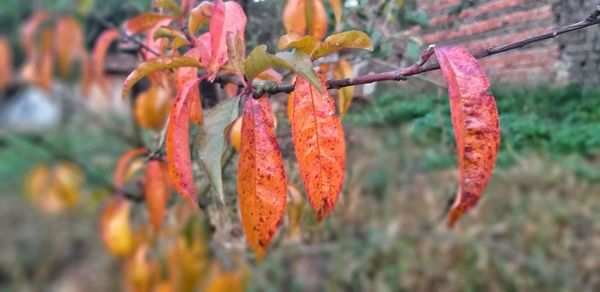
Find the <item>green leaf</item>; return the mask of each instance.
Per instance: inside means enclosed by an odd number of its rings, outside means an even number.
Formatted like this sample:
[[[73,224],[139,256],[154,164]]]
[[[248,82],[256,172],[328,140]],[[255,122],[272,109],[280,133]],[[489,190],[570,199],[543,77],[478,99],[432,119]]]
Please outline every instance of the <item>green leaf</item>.
[[[226,99],[220,102],[207,113],[204,118],[204,123],[201,129],[198,146],[198,154],[201,166],[205,171],[213,188],[216,192],[221,202],[224,202],[224,195],[222,177],[222,162],[226,149],[225,134],[225,130],[239,115],[239,105],[240,97]]]
[[[182,67],[204,67],[198,60],[188,57],[159,57],[147,61],[141,64],[132,72],[129,75],[124,82],[121,94],[122,97],[125,97],[129,91],[133,86],[137,82],[150,74],[163,70],[168,69],[172,69]]]
[[[353,30],[332,35],[328,37],[323,41],[319,44],[312,54],[312,60],[317,59],[326,55],[348,48],[354,48],[368,50],[370,51],[373,50],[371,40],[367,34],[363,32],[359,31]]]
[[[267,69],[276,67],[290,70],[300,75],[308,81],[321,92],[321,85],[319,79],[314,71],[312,62],[307,54],[297,50],[293,52],[281,52],[273,55],[266,52],[266,45],[261,45],[256,47],[255,47],[246,60],[244,65],[246,74],[249,80],[253,79],[259,74]]]

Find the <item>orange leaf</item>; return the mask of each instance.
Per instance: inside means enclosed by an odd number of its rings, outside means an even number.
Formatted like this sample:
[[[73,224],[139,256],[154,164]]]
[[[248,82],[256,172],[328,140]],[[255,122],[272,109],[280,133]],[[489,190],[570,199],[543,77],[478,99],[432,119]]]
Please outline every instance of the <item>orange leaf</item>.
[[[242,117],[238,117],[233,123],[229,131],[229,139],[230,143],[235,150],[239,152],[240,151],[241,137],[242,121]]]
[[[288,0],[283,12],[283,22],[287,33],[293,32],[301,36],[306,34],[314,36],[318,40],[323,38],[327,31],[328,25],[327,14],[324,6],[321,0]]]
[[[338,110],[340,117],[340,119],[344,117],[345,113],[347,112],[351,105],[353,99],[353,95],[354,91],[352,86],[348,86],[339,89],[338,94]],[[353,78],[353,70],[352,66],[349,62],[345,60],[341,60],[337,65],[334,74],[335,78],[340,79],[349,78]]]
[[[115,29],[108,29],[101,33],[97,39],[92,52],[92,66],[93,74],[98,83],[102,88],[103,90],[107,90],[108,86],[105,78],[104,71],[104,65],[107,53],[111,43],[119,37],[119,32]]]
[[[170,180],[179,194],[197,206],[196,189],[192,171],[192,167],[189,140],[189,128],[191,97],[191,90],[196,90],[201,79],[198,78],[187,81],[184,85],[178,92],[172,107],[169,123],[166,136],[166,148],[167,162]]]
[[[8,41],[4,38],[0,36],[0,92],[4,91],[10,82],[12,78],[12,55]]]
[[[160,14],[152,13],[142,13],[130,19],[124,23],[123,27],[131,34],[137,34],[145,31],[153,27],[162,21],[168,19],[173,19],[169,16]]]
[[[169,97],[169,91],[159,86],[153,84],[149,89],[139,94],[135,99],[135,106],[134,113],[136,121],[140,126],[150,129],[157,130],[162,129],[168,117],[171,106],[171,100]]]
[[[131,205],[126,199],[120,196],[116,196],[110,200],[102,212],[100,220],[101,236],[109,252],[114,255],[120,257],[130,254],[134,246],[133,234],[132,234],[130,221],[130,213]]]
[[[158,231],[160,227],[165,214],[165,207],[170,193],[169,192],[168,182],[166,172],[166,167],[162,161],[156,159],[152,159],[147,163],[145,175],[145,197],[148,210],[150,216],[150,220],[155,231]]]
[[[133,159],[139,156],[147,154],[147,148],[135,148],[125,152],[118,160],[113,177],[113,184],[117,189],[121,189],[125,183],[127,174],[128,167]]]
[[[245,291],[246,282],[247,278],[246,271],[243,266],[241,269],[231,270],[226,270],[219,264],[213,265],[213,274],[210,280],[207,285],[206,292],[241,292]]]
[[[332,97],[326,91],[320,93],[302,77],[298,77],[294,88],[292,118],[291,123],[294,146],[302,179],[312,207],[317,213],[318,220],[322,220],[322,218],[333,210],[342,186],[344,178],[346,151],[344,134],[339,117],[335,115],[335,109]],[[326,88],[325,79],[321,76],[322,88]]]
[[[59,19],[56,25],[55,40],[55,47],[57,54],[57,59],[59,72],[63,78],[69,77],[71,68],[71,62],[76,58],[81,58],[85,51],[85,46],[83,36],[83,31],[77,20],[72,17],[64,17]]]
[[[212,50],[211,57],[211,61],[208,67],[209,75],[208,80],[213,81],[219,68],[228,61],[228,57],[226,37],[229,32],[234,36],[239,35],[241,46],[245,48],[245,40],[244,36],[247,19],[242,7],[237,3],[233,1],[224,2],[221,0],[217,0],[213,8],[212,14],[209,25],[209,30],[211,37]]]
[[[306,31],[305,2],[307,0],[288,0],[284,8],[283,15],[283,20],[285,28],[287,33],[294,32],[300,36],[304,35]]]
[[[249,96],[244,106],[242,128],[239,164],[238,169],[238,195],[243,226],[249,244],[256,254],[258,258],[262,258],[268,246],[276,232],[284,214],[286,201],[286,183],[284,167],[274,130],[273,117],[268,97],[264,96],[257,100]]]
[[[329,0],[331,6],[334,13],[336,24],[336,30],[341,25],[342,9],[342,1],[340,0]]]
[[[318,40],[322,39],[325,35],[327,31],[328,27],[328,20],[327,13],[323,4],[321,0],[306,0],[306,16],[307,30],[307,34],[313,36]]]
[[[448,83],[451,114],[458,154],[459,180],[459,186],[455,201],[450,211],[448,224],[451,228],[460,216],[475,205],[482,194],[493,172],[500,141],[500,133],[498,113],[494,99],[490,92],[490,85],[484,72],[477,61],[468,51],[461,47],[453,47],[436,50],[436,56],[441,66],[444,76]]]

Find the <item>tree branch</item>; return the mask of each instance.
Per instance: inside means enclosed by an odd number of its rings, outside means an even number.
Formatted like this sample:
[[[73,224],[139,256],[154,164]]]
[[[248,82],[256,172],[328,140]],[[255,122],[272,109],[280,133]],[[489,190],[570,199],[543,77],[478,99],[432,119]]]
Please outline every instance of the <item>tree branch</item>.
[[[331,79],[327,81],[327,89],[334,89],[383,81],[398,81],[405,80],[410,76],[440,69],[439,63],[424,65],[425,61],[432,55],[431,45],[424,53],[416,64],[408,67],[393,71],[365,75],[352,78],[338,79]],[[540,41],[554,38],[559,35],[591,26],[600,24],[600,5],[590,16],[585,19],[543,34],[533,36],[509,44],[488,48],[472,54],[479,59],[522,47]],[[257,93],[264,94],[288,93],[293,91],[293,84],[261,85],[257,85]],[[254,97],[260,97],[255,94]]]

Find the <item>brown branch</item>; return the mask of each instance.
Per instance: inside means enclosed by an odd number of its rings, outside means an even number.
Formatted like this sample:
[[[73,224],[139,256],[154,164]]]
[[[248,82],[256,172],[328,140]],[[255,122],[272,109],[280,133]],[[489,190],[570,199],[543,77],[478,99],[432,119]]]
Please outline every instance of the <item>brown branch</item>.
[[[338,79],[331,79],[327,81],[327,89],[337,89],[345,87],[384,81],[398,81],[405,80],[410,76],[440,69],[439,63],[424,65],[425,61],[430,57],[433,52],[430,47],[425,52],[417,63],[408,67],[393,71],[365,75],[352,78]],[[559,35],[591,26],[600,24],[600,7],[598,7],[590,16],[585,19],[543,34],[537,35],[508,44],[495,47],[488,48],[473,54],[475,58],[479,59],[522,47],[540,41],[554,38]],[[262,86],[258,85],[256,97],[264,93],[268,94],[288,93],[293,91],[293,84],[266,84]]]

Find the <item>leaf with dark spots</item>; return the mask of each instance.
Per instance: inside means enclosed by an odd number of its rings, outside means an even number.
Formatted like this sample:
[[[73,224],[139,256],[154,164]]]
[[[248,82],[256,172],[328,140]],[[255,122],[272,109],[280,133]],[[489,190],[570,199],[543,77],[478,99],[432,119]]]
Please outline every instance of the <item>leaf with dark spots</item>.
[[[243,226],[249,244],[259,259],[263,257],[267,248],[276,232],[285,210],[286,200],[286,181],[283,163],[279,147],[276,140],[273,116],[268,96],[264,96],[259,99],[248,98],[244,106],[241,136],[240,156],[238,170],[238,191],[239,203]]]
[[[293,141],[301,175],[311,206],[317,213],[318,221],[333,210],[341,190],[344,178],[346,154],[344,132],[339,118],[335,113],[335,108],[332,97],[326,92],[320,93],[303,78],[298,77],[295,84],[292,100],[291,121]],[[321,78],[322,87],[325,88],[325,80]]]
[[[500,142],[500,131],[498,114],[494,98],[490,93],[490,86],[487,78],[476,59],[465,49],[461,47],[453,47],[436,50],[436,56],[448,85],[451,114],[457,148],[457,156],[459,171],[459,185],[456,197],[449,214],[448,224],[451,228],[461,215],[474,206],[482,194],[493,172]]]
[[[196,188],[193,176],[189,140],[189,127],[191,96],[191,90],[196,89],[201,79],[197,78],[186,82],[182,88],[178,91],[174,102],[172,108],[166,135],[166,150],[167,162],[170,180],[177,191],[184,197],[189,200],[195,205],[197,205]]]

